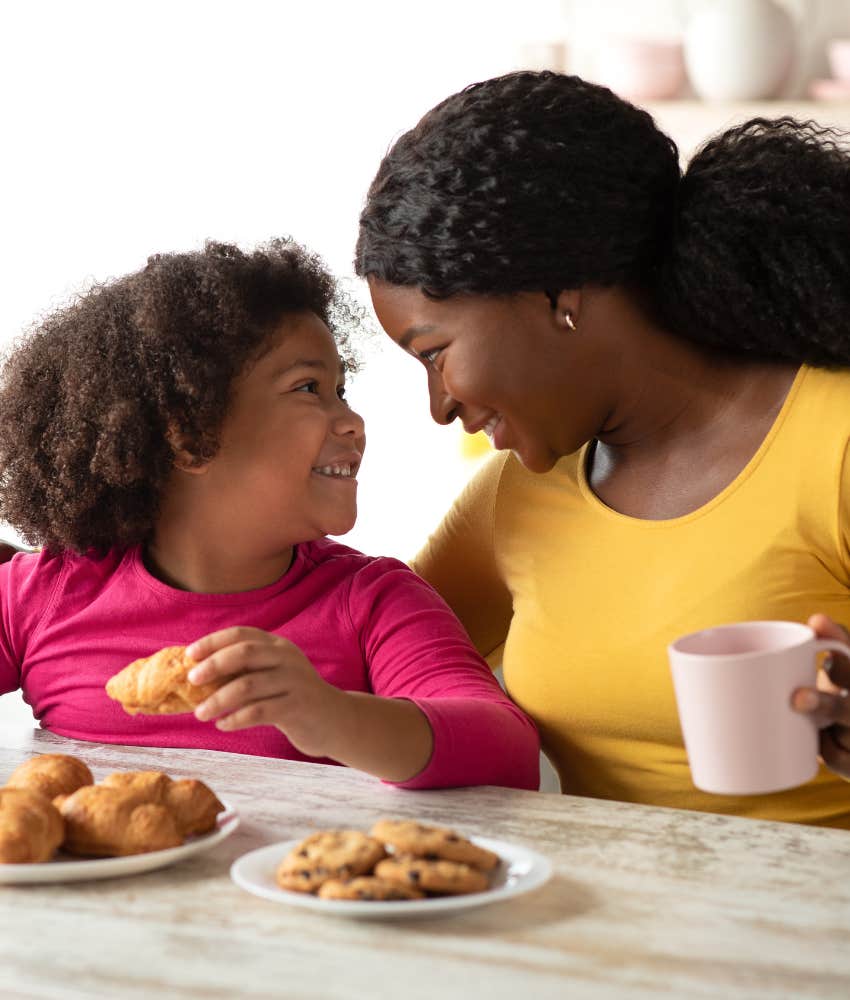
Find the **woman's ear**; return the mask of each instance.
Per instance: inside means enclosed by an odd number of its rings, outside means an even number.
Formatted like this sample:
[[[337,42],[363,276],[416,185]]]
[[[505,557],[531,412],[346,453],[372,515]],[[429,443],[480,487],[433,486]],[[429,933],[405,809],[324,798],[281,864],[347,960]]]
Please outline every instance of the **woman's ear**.
[[[208,463],[195,455],[186,447],[187,437],[175,425],[170,424],[166,433],[167,440],[172,450],[174,468],[191,475],[201,475],[207,471]]]
[[[581,289],[561,290],[553,299],[554,321],[570,333],[576,333],[579,328],[582,299]]]

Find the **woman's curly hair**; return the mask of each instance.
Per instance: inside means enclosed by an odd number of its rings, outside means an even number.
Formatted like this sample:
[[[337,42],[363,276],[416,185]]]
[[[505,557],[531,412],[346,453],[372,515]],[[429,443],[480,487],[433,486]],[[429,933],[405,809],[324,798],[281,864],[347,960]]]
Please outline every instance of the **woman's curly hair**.
[[[199,463],[213,457],[235,377],[266,348],[271,335],[285,315],[311,310],[330,326],[347,369],[355,368],[347,328],[359,322],[360,310],[341,292],[320,259],[293,241],[281,238],[246,253],[232,245],[209,241],[202,251],[151,256],[142,271],[96,286],[34,327],[6,360],[0,380],[0,514],[28,543],[80,552],[127,547],[150,538],[163,486],[173,467],[175,437]]]
[[[388,151],[371,185],[361,217],[355,260],[357,274],[416,288],[441,299],[458,293],[499,294],[621,284],[639,290],[643,301],[672,333],[725,353],[823,365],[850,364],[850,161],[837,134],[808,121],[755,119],[721,134],[695,155],[682,178],[676,144],[657,128],[651,116],[603,88],[570,75],[524,71],[474,84],[433,108]]]

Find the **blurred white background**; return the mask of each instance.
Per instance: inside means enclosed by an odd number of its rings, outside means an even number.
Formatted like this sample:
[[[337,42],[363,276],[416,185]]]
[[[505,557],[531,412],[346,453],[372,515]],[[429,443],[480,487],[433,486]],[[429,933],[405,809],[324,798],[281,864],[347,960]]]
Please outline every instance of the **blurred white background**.
[[[522,30],[538,27],[512,3],[434,1],[416,15],[410,5],[374,0],[296,3],[255,0],[148,0],[144,3],[79,0],[69,3],[35,1],[5,6],[0,83],[4,156],[2,268],[4,292],[0,300],[0,343],[5,344],[36,318],[91,282],[138,269],[151,252],[194,248],[210,237],[249,245],[287,233],[320,253],[337,274],[350,274],[358,215],[368,184],[390,142],[438,100],[471,81],[515,68]],[[366,416],[369,444],[360,493],[361,522],[348,539],[362,549],[410,557],[467,474],[453,430],[441,432],[429,422],[423,373],[396,350],[384,352],[379,337],[366,346],[367,365],[351,387],[351,402]],[[536,2],[538,22],[560,18],[559,3]]]
[[[4,6],[0,66],[0,133],[3,145],[0,348],[6,347],[33,321],[91,283],[138,269],[151,252],[195,248],[209,237],[248,245],[289,233],[321,254],[337,274],[349,277],[359,211],[368,185],[387,146],[434,103],[470,82],[526,65],[557,64],[592,77],[594,41],[606,30],[675,35],[698,0],[431,0],[427,5],[371,0],[238,0],[122,0],[29,0]],[[369,446],[360,478],[360,522],[345,541],[367,551],[410,558],[480,459],[464,455],[460,428],[436,428],[428,414],[424,375],[418,366],[376,337],[365,345],[366,367],[351,383],[351,403],[366,417]],[[833,0],[788,0],[788,7],[823,37],[847,24],[850,5]],[[823,58],[810,31],[806,36],[806,59]],[[361,284],[352,278],[351,289],[363,296]]]
[[[140,2],[32,0],[4,6],[2,56],[0,60],[0,132],[3,144],[0,347],[6,347],[33,321],[91,283],[138,269],[151,252],[194,248],[210,237],[249,245],[287,233],[319,252],[338,275],[350,275],[358,216],[369,183],[388,145],[434,103],[470,82],[516,68],[524,39],[561,34],[562,5],[544,0],[518,5],[497,0],[433,0],[426,7],[375,0],[312,0],[308,4],[261,0],[147,0]],[[410,558],[472,470],[457,429],[441,429],[431,422],[421,368],[376,336],[364,345],[365,369],[351,381],[350,400],[366,418],[369,446],[360,477],[358,525],[345,541],[366,551]],[[3,710],[30,719],[16,695],[0,700]],[[363,296],[359,280],[351,279],[351,289]]]

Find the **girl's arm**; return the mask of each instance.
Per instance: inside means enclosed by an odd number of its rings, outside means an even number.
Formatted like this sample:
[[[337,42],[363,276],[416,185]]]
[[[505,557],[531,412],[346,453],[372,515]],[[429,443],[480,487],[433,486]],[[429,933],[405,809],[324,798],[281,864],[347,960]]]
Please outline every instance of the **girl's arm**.
[[[186,653],[200,663],[189,675],[195,684],[228,678],[228,682],[196,709],[195,716],[202,721],[216,720],[215,724],[221,731],[233,731],[260,725],[276,725],[299,751],[310,757],[329,758],[390,781],[405,781],[423,770],[431,757],[433,745],[432,732],[427,717],[412,702],[341,690],[325,681],[298,647],[282,637],[251,627],[233,627],[208,635],[189,646]]]
[[[205,637],[188,647],[187,654],[200,662],[189,676],[194,683],[227,680],[195,713],[202,722],[214,719],[219,730],[231,731],[258,725],[276,725],[305,756],[330,758],[410,788],[492,784],[537,789],[539,781],[539,741],[535,727],[504,693],[453,614],[434,590],[403,564],[393,559],[370,560],[353,578],[347,600],[350,627],[360,643],[372,693],[341,691],[324,680],[299,648],[282,637],[248,627],[229,628]]]

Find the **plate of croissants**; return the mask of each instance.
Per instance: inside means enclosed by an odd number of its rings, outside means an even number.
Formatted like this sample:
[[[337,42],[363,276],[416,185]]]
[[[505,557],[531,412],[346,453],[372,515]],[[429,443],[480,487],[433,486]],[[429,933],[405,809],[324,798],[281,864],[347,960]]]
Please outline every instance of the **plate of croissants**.
[[[201,781],[189,778],[173,779],[159,771],[114,772],[96,784],[88,766],[76,756],[44,753],[22,763],[0,789],[0,884],[82,881],[134,874],[159,869],[215,846],[234,832],[240,822],[237,814]]]

